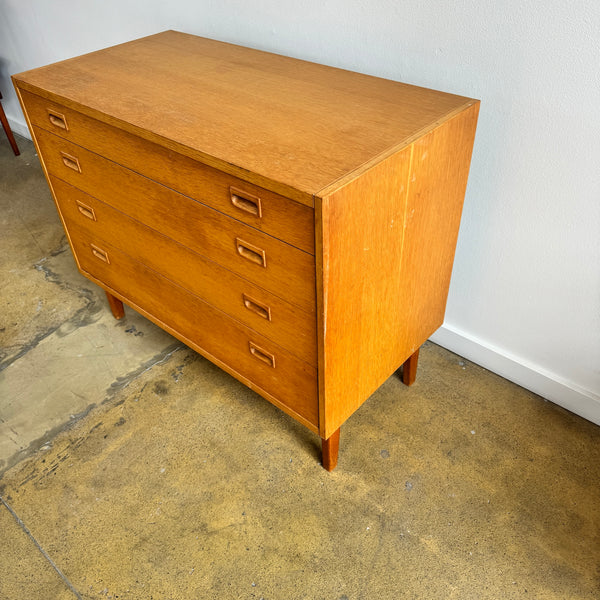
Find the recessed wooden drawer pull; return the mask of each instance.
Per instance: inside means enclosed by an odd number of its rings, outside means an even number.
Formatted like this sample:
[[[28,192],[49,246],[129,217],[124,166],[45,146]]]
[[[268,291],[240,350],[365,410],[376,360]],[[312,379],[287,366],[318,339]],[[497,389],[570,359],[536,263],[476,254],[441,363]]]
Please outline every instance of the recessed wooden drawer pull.
[[[81,168],[79,162],[77,158],[64,152],[61,152],[62,161],[65,166],[77,172],[81,173]]]
[[[244,258],[254,263],[263,267],[266,267],[266,258],[265,251],[236,237],[236,248],[239,255]]]
[[[94,221],[98,221],[97,220],[94,209],[88,206],[82,202],[76,199],[76,202],[79,212],[86,217]]]
[[[244,306],[249,310],[255,313],[266,320],[271,321],[271,310],[269,306],[261,303],[243,293],[243,298]]]
[[[51,109],[47,109],[48,113],[48,117],[51,124],[57,127],[67,131],[69,130],[66,118],[63,114],[55,111]]]
[[[91,250],[93,255],[97,258],[108,264],[110,264],[110,259],[109,261],[108,253],[104,250],[98,247],[93,244],[91,244]]]
[[[275,357],[270,353],[256,346],[253,342],[249,342],[249,348],[250,352],[254,357],[268,365],[273,368],[275,367]]]
[[[260,218],[262,217],[261,199],[260,198],[242,191],[231,186],[230,191],[231,203],[237,208],[243,211]]]

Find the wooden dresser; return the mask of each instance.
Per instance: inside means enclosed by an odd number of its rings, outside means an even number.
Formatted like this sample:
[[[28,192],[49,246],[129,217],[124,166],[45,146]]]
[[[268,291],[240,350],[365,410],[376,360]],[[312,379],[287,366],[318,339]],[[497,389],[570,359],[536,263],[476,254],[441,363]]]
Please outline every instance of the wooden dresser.
[[[116,319],[124,315],[122,302],[139,311],[323,438],[323,466],[332,470],[337,462],[340,425],[389,377],[403,365],[403,379],[408,385],[414,380],[419,346],[442,324],[479,108],[478,101],[170,31],[15,75],[13,80],[80,272],[104,289]]]

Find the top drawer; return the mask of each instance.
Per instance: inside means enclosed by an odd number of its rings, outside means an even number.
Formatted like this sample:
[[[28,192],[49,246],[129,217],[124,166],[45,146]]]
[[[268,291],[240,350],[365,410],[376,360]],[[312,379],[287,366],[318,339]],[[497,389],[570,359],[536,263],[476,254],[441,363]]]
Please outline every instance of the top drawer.
[[[314,213],[312,208],[291,200],[227,174],[180,154],[36,95],[20,89],[24,106],[31,123],[74,142],[209,206],[309,253],[314,254]]]

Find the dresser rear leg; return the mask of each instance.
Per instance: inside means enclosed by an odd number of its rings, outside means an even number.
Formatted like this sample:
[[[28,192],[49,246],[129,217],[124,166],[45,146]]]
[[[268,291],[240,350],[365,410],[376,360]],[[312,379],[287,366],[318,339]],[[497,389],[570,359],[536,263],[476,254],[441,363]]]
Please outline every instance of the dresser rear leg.
[[[418,361],[419,353],[419,348],[402,364],[402,381],[405,385],[410,386],[415,382],[417,370]]]
[[[328,471],[334,470],[337,465],[339,448],[340,428],[339,428],[327,439],[322,438],[322,463],[324,468]]]
[[[114,296],[108,292],[106,292],[106,296],[112,313],[115,319],[119,320],[124,317],[124,307],[122,302]]]

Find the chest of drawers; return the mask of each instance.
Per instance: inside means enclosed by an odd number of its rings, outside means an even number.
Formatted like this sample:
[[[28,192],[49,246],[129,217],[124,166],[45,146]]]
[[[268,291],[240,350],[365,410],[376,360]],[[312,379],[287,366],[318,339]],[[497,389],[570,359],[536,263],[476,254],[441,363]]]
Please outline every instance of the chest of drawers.
[[[123,302],[154,321],[322,437],[324,466],[331,471],[337,463],[340,425],[401,365],[405,384],[414,381],[419,347],[443,321],[479,106],[477,101],[170,31],[13,76],[17,92],[80,272],[105,289],[114,316],[123,316]]]

